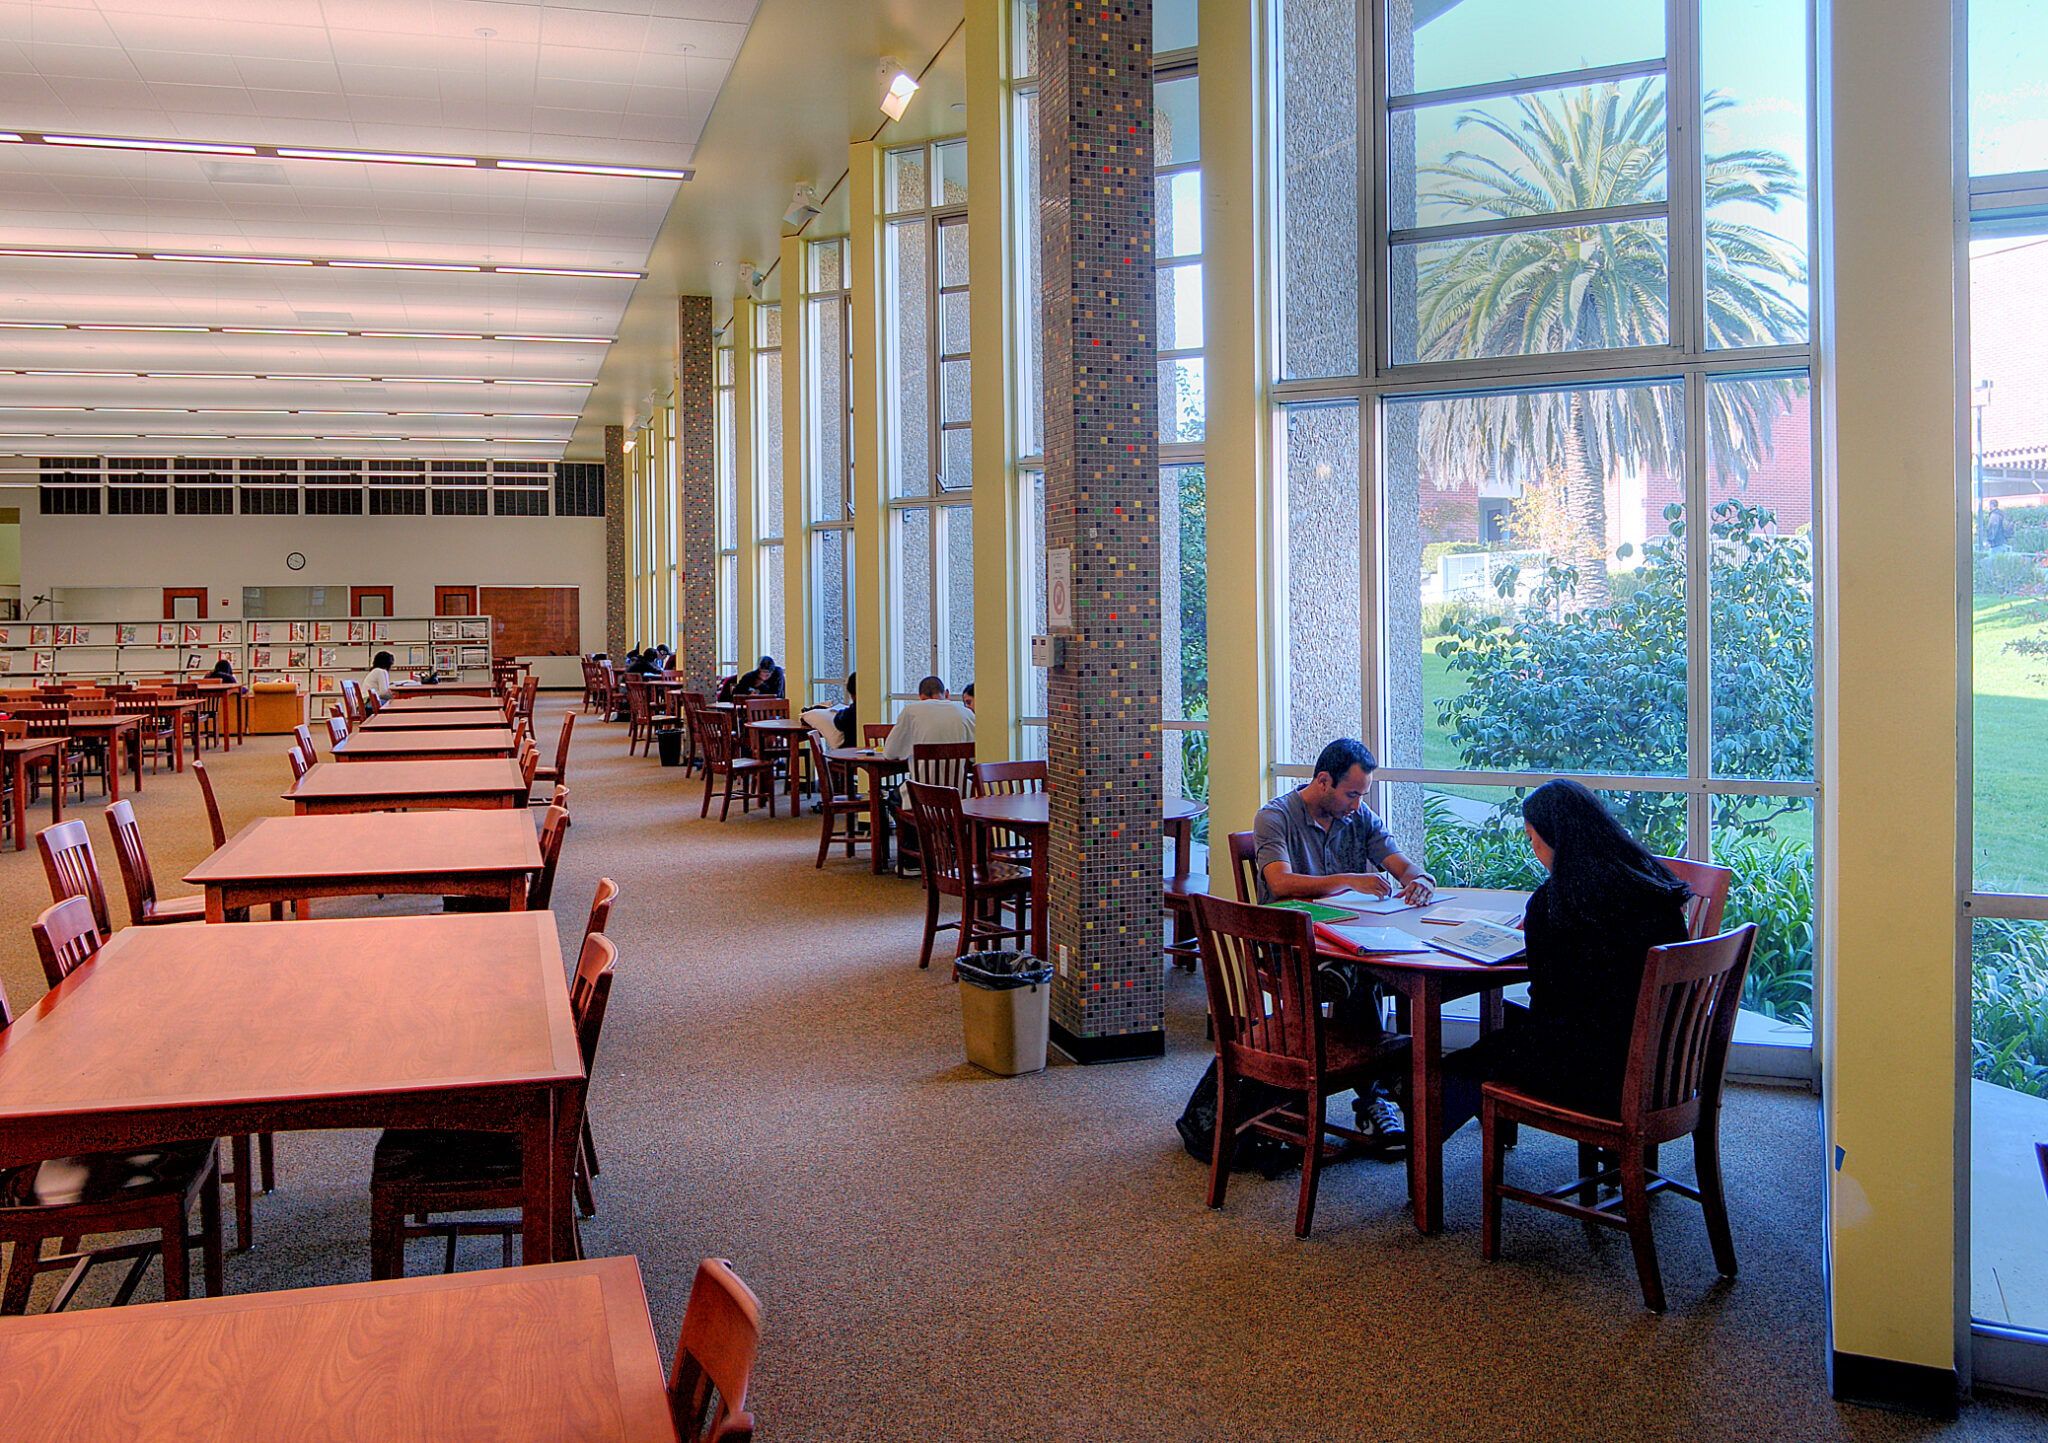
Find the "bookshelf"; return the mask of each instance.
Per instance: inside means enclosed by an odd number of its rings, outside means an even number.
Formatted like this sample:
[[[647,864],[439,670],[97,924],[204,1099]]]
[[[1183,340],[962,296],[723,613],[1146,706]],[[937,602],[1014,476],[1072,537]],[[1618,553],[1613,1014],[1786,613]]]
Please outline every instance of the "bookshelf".
[[[0,621],[0,687],[15,683],[75,680],[120,680],[171,675],[188,679],[205,673],[225,657],[243,682],[293,681],[312,698],[339,697],[339,679],[367,672],[374,652],[387,649],[395,655],[394,676],[428,671],[455,672],[467,679],[489,675],[492,623],[489,616],[437,617],[259,619],[228,621],[125,621],[27,622]]]

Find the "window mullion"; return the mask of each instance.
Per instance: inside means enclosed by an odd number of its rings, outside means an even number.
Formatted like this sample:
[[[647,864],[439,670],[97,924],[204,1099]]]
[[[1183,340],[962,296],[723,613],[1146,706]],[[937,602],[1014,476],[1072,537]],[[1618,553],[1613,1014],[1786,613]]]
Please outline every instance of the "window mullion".
[[[1712,709],[1711,616],[1711,519],[1708,513],[1709,482],[1707,448],[1707,379],[1703,371],[1686,375],[1683,391],[1683,442],[1687,625],[1686,635],[1687,777],[1701,788],[1689,797],[1687,813],[1687,855],[1702,861],[1711,857],[1711,797],[1703,793],[1711,774]]]
[[[1388,110],[1381,99],[1386,68],[1387,33],[1386,0],[1359,0],[1360,69],[1357,75],[1359,121],[1357,199],[1359,234],[1365,243],[1357,301],[1357,350],[1359,374],[1368,377],[1384,375],[1390,360],[1390,331],[1385,319],[1390,282],[1390,250],[1384,221],[1389,174]]]
[[[1669,214],[1666,233],[1671,344],[1693,355],[1706,350],[1703,211],[1703,104],[1700,57],[1701,30],[1698,0],[1666,0],[1666,179]]]

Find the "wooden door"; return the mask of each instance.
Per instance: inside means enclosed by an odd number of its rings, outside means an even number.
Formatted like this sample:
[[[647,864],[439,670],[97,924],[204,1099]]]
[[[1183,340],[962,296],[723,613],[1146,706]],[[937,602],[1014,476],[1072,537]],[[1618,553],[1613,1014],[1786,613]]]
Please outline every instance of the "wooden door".
[[[351,617],[388,618],[393,614],[393,588],[389,586],[377,587],[350,586]]]
[[[163,589],[163,619],[172,621],[205,620],[208,616],[208,593],[206,588],[167,588]]]
[[[435,588],[435,615],[440,616],[467,616],[477,614],[477,595],[475,586],[437,586]]]

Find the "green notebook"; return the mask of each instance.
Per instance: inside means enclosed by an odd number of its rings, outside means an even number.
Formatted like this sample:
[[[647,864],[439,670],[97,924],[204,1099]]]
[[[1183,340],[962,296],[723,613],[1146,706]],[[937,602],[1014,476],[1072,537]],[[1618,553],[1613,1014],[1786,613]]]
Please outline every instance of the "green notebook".
[[[1312,921],[1322,923],[1356,921],[1360,914],[1354,911],[1313,901],[1297,899],[1287,899],[1268,904],[1276,907],[1306,913]]]

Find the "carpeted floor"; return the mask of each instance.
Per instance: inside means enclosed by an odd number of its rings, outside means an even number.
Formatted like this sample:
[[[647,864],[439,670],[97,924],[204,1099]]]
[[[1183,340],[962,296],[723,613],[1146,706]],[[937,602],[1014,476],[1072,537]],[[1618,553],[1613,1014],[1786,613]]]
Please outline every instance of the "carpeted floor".
[[[1737,1089],[1723,1121],[1741,1278],[1717,1281],[1696,1207],[1660,1199],[1659,1240],[1673,1311],[1660,1319],[1642,1311],[1626,1240],[1523,1208],[1509,1211],[1503,1263],[1477,1258],[1477,1137],[1469,1127],[1449,1148],[1446,1233],[1423,1239],[1408,1221],[1400,1166],[1353,1161],[1326,1173],[1311,1239],[1292,1237],[1296,1180],[1237,1175],[1222,1212],[1202,1207],[1204,1169],[1183,1153],[1171,1124],[1207,1061],[1199,981],[1171,973],[1165,1059],[999,1080],[966,1066],[948,972],[916,970],[921,892],[840,857],[815,871],[816,819],[697,820],[698,785],[625,751],[623,728],[580,719],[570,775],[573,818],[556,894],[566,949],[600,874],[624,886],[611,928],[622,954],[591,1106],[604,1167],[587,1250],[639,1256],[662,1349],[672,1348],[695,1260],[726,1256],[763,1297],[766,1329],[752,1402],[765,1440],[924,1439],[2040,1439],[2048,1409],[1996,1398],[1976,1401],[1950,1426],[1833,1405],[1823,1387],[1819,1152],[1815,1100],[1803,1093]],[[258,1200],[255,1249],[229,1257],[227,1286],[238,1293],[366,1278],[368,1134],[281,1136],[278,1192]],[[167,773],[150,777],[137,807],[164,890],[208,849],[196,783]],[[0,856],[0,904],[17,923],[0,938],[0,975],[18,1008],[44,991],[26,924],[48,897],[33,848]],[[285,809],[283,742],[269,737],[212,762],[230,827]],[[1563,1177],[1570,1146],[1527,1133],[1510,1175]],[[97,799],[83,807],[104,867],[113,866]],[[496,1242],[465,1243],[465,1267],[494,1265]],[[321,907],[322,914],[410,908],[395,900]],[[543,702],[544,742],[563,708]]]

